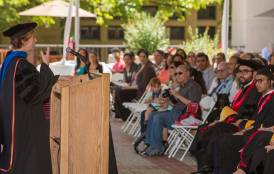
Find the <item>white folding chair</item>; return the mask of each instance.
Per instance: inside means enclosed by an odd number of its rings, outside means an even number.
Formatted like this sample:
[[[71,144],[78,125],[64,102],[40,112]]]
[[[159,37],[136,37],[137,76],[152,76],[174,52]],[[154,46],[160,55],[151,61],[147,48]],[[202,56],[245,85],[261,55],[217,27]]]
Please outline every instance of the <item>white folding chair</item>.
[[[181,158],[179,159],[182,161],[186,155],[194,139],[194,135],[191,134],[191,131],[199,129],[198,128],[198,126],[193,126],[175,125],[175,124],[171,126],[175,129],[172,132],[171,136],[169,139],[169,146],[165,153],[166,154],[168,154],[168,157],[175,157],[177,153],[180,149],[184,150],[184,152]],[[203,125],[206,121],[211,112],[213,111],[216,101],[212,100],[209,104],[209,108],[211,108],[207,111],[202,109],[202,116],[203,120],[202,123]]]
[[[129,127],[130,128],[134,126],[133,123],[135,123],[136,119],[137,119],[139,114],[141,113],[138,113],[143,111],[140,111],[140,108],[143,106],[144,108],[144,101],[145,97],[147,94],[147,90],[146,90],[140,99],[136,102],[127,102],[123,103],[123,106],[127,108],[131,111],[131,113],[121,128],[125,133],[129,131]],[[136,110],[137,107],[139,110]],[[145,107],[144,110],[146,109]]]

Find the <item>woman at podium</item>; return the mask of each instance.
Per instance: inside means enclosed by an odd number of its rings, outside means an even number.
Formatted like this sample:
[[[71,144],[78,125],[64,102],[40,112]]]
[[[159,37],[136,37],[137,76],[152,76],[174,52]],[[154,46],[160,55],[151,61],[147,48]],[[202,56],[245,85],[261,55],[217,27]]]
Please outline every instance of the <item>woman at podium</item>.
[[[1,146],[0,150],[0,173],[9,174],[51,174],[51,166],[48,124],[43,115],[43,102],[50,97],[51,90],[58,78],[58,77],[53,74],[48,65],[49,61],[49,49],[46,54],[42,53],[42,63],[39,73],[33,63],[33,57],[35,45],[37,41],[34,30],[38,24],[34,23],[25,23],[14,26],[3,32],[3,35],[10,38],[13,50],[9,51],[3,63],[0,73],[0,142]]]

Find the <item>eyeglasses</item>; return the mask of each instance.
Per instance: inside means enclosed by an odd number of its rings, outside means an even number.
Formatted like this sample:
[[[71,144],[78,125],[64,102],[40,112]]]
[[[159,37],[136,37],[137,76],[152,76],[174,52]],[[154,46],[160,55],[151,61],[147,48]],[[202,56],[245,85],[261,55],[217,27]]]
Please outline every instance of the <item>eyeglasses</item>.
[[[264,78],[260,79],[256,79],[256,83],[261,83],[265,80],[269,80],[267,79],[262,79]]]
[[[170,66],[170,69],[174,69],[175,67],[174,66]]]
[[[253,70],[249,70],[245,69],[243,70],[238,70],[238,73],[244,74],[248,74],[250,72],[255,72]]]
[[[177,72],[173,74],[176,75],[174,76],[185,74],[182,72]]]
[[[224,69],[218,69],[214,72],[218,73],[221,72],[221,73],[225,71]]]

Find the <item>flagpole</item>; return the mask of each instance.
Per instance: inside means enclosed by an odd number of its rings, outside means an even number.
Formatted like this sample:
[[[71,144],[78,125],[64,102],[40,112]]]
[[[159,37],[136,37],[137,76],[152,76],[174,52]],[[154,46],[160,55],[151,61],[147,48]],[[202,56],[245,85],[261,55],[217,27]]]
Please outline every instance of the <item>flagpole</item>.
[[[71,29],[71,25],[72,13],[73,0],[71,0],[70,3],[69,9],[68,12],[68,16],[66,17],[66,21],[64,31],[63,52],[63,57],[61,63],[64,64],[65,64],[66,60],[66,48],[68,47],[68,43]]]
[[[79,11],[79,0],[75,0],[75,49],[78,50],[79,48],[79,41],[80,37],[79,39],[80,31],[80,26]]]
[[[222,23],[221,38],[222,48],[222,52],[227,55],[228,44],[229,26],[229,6],[230,0],[224,0],[223,14],[222,19]]]

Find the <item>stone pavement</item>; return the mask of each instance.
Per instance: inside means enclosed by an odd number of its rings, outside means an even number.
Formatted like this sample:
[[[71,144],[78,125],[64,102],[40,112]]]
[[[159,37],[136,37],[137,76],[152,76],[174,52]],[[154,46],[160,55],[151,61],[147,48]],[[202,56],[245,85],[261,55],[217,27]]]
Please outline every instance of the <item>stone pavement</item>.
[[[188,156],[182,163],[178,160],[173,158],[161,157],[143,157],[136,154],[133,148],[132,141],[133,143],[133,138],[126,134],[122,132],[121,127],[123,123],[121,120],[111,118],[111,124],[114,144],[117,163],[119,174],[188,174],[194,171],[196,167],[193,159]]]

